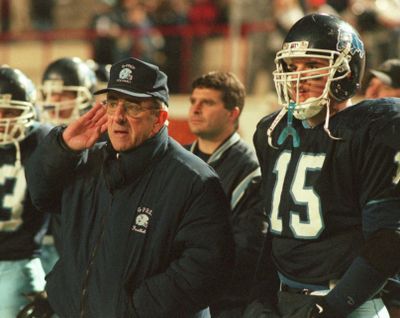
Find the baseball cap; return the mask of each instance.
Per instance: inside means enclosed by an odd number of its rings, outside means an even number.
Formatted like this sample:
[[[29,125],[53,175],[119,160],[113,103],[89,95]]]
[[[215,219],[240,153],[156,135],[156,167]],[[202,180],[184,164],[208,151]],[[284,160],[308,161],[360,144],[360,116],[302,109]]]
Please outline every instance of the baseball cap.
[[[129,57],[131,58],[124,59],[112,65],[110,71],[110,77],[106,88],[94,92],[95,95],[110,92],[110,91],[122,93],[130,96],[142,98],[151,97],[156,98],[168,105],[169,96],[169,92],[167,84],[167,75],[160,70],[158,66],[145,62],[136,58]]]
[[[400,59],[389,59],[380,65],[376,70],[372,70],[370,71],[374,76],[378,78],[384,83],[394,88],[400,88]]]

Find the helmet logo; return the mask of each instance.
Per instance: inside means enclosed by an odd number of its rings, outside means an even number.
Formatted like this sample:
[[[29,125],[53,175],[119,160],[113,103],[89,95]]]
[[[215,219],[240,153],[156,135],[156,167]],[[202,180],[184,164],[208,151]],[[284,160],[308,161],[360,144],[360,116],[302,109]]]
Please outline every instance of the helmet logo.
[[[153,210],[147,207],[138,207],[136,211],[135,223],[130,230],[135,231],[144,234],[146,233],[152,216]]]
[[[48,92],[57,92],[59,93],[63,91],[64,87],[64,82],[61,80],[45,80],[43,84],[43,89]]]
[[[0,94],[0,103],[4,105],[10,105],[12,99],[12,95],[10,94]]]
[[[283,50],[304,50],[308,48],[309,46],[309,42],[307,41],[295,41],[293,42],[287,42],[283,44]]]
[[[343,29],[339,29],[338,32],[337,50],[340,52],[343,51],[350,43],[350,54],[354,56],[357,52],[359,54],[361,58],[363,58],[365,53],[364,46],[361,40],[352,32],[347,31]]]

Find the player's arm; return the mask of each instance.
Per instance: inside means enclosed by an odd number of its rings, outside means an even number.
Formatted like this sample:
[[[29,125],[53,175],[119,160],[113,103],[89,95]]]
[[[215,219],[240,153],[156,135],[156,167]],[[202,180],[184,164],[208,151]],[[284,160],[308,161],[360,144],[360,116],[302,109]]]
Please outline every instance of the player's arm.
[[[321,297],[314,309],[310,317],[337,317],[335,318],[345,317],[358,307],[375,296],[381,291],[388,279],[398,272],[400,268],[400,232],[396,225],[390,226],[390,221],[386,220],[387,227],[383,227],[381,223],[377,222],[375,226],[380,227],[375,230],[368,236],[360,255],[353,262],[334,289],[325,297]],[[364,213],[376,216],[384,211],[392,216],[392,220],[398,216],[400,209],[400,200],[393,200],[373,203],[365,209]],[[400,218],[397,222],[399,225]]]
[[[400,123],[396,116],[388,119],[383,116],[381,120],[368,127],[367,139],[363,139],[363,142],[358,142],[359,145],[368,144],[368,148],[356,149],[358,158],[354,158],[358,165],[360,202],[362,208],[362,226],[366,240],[360,254],[353,262],[334,289],[324,299],[330,308],[334,308],[343,316],[347,315],[363,303],[372,298],[380,292],[389,278],[400,270],[400,149],[399,135],[400,131]]]
[[[368,240],[365,245],[361,255],[357,257],[341,279],[338,284],[324,299],[329,308],[333,309],[345,317],[354,310],[366,301],[374,297],[383,287],[389,278],[399,270],[400,262],[400,252],[398,247],[400,246],[400,232],[395,230],[386,229],[382,229],[373,234]],[[332,317],[336,317],[335,313]]]

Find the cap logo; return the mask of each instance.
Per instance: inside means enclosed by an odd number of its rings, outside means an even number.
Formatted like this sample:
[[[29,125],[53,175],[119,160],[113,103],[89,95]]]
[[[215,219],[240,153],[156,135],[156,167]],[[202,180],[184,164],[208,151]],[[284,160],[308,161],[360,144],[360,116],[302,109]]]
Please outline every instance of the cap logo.
[[[133,73],[131,69],[126,67],[123,67],[119,74],[119,78],[117,80],[118,82],[131,83],[133,79]]]

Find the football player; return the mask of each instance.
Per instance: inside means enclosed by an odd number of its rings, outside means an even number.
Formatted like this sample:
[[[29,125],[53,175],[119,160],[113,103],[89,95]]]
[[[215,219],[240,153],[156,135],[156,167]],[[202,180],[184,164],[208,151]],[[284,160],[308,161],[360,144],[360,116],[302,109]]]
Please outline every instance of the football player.
[[[67,124],[76,119],[81,115],[92,107],[93,99],[93,93],[96,87],[97,81],[94,71],[83,61],[77,57],[66,57],[55,60],[48,65],[43,74],[42,83],[39,89],[40,92],[38,102],[42,122],[51,123],[56,125],[63,124]]]
[[[97,81],[95,73],[89,65],[78,57],[64,57],[51,62],[46,68],[43,73],[41,85],[39,87],[39,94],[37,103],[40,113],[40,118],[41,122],[52,125],[68,124],[90,109],[94,101],[93,93],[96,88]],[[59,222],[59,218],[57,214],[51,215],[51,223],[48,235],[44,237],[44,245],[41,260],[46,273],[50,272],[58,258],[59,244],[58,230],[60,226]]]
[[[282,47],[276,56],[276,69],[273,76],[282,110],[265,117],[259,122],[254,137],[254,141],[262,172],[266,210],[269,215],[269,233],[272,238],[272,257],[277,268],[280,281],[275,313],[265,300],[261,303],[256,301],[248,309],[262,308],[258,312],[270,312],[270,317],[347,317],[356,318],[388,317],[388,313],[379,294],[389,277],[398,272],[400,263],[400,138],[400,99],[365,100],[353,106],[351,98],[359,88],[365,65],[365,52],[363,43],[354,28],[338,17],[322,14],[311,14],[302,18],[289,30]],[[251,317],[262,317],[254,309]]]
[[[42,138],[47,134],[48,130],[36,121],[36,111],[33,103],[36,97],[36,88],[30,79],[19,70],[6,66],[0,66],[0,73],[0,318],[15,318],[20,308],[29,302],[27,296],[44,290],[44,272],[39,258],[41,242],[48,225],[48,217],[34,208],[27,190],[24,171],[24,165]]]

